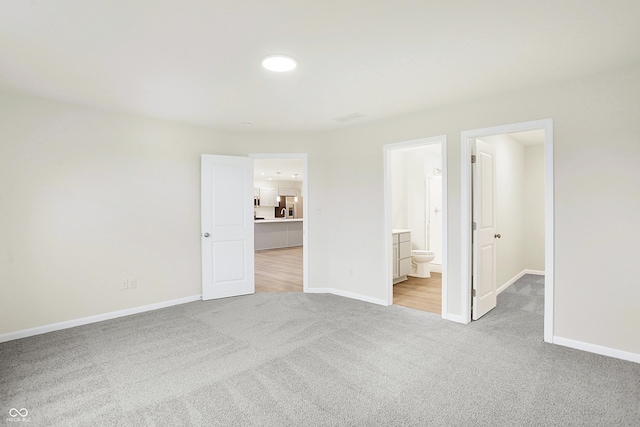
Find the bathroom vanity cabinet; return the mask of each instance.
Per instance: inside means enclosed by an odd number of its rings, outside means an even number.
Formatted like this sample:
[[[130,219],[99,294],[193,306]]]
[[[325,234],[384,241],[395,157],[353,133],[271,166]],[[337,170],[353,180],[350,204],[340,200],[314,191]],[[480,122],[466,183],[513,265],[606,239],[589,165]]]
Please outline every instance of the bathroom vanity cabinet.
[[[393,229],[393,256],[392,261],[393,265],[393,284],[406,280],[408,275],[411,271],[411,230],[399,230]]]

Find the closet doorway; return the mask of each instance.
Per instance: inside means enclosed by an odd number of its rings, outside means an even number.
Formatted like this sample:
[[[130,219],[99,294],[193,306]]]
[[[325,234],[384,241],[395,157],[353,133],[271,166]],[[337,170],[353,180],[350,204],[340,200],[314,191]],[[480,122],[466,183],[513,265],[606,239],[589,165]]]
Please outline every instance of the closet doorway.
[[[495,136],[511,134],[511,136],[524,132],[541,131],[544,139],[543,146],[544,176],[543,180],[544,192],[544,231],[544,263],[544,268],[540,271],[533,271],[534,274],[544,271],[544,340],[552,343],[553,333],[553,303],[554,271],[553,262],[554,258],[553,195],[553,119],[544,119],[533,121],[473,130],[462,132],[461,139],[462,148],[461,183],[461,258],[462,276],[460,292],[461,298],[460,303],[463,308],[461,323],[469,323],[472,318],[472,309],[474,299],[480,296],[478,291],[474,297],[474,283],[480,279],[485,280],[483,274],[477,272],[477,266],[483,263],[474,255],[473,240],[473,201],[474,197],[473,182],[473,151],[475,142],[479,139],[485,139]],[[496,294],[517,280],[517,276],[503,284],[496,284],[494,274],[491,288]],[[499,230],[495,233],[496,238],[502,238]],[[532,271],[524,269],[523,273],[531,273]]]

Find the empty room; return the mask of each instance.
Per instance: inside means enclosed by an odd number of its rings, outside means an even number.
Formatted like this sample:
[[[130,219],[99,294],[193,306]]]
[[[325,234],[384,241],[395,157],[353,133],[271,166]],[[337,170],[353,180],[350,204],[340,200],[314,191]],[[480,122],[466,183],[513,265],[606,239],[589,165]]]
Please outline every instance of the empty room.
[[[0,0],[0,422],[39,426],[184,425],[200,426],[557,425],[627,426],[640,424],[640,289],[637,279],[640,195],[640,2],[626,0],[506,1],[384,1],[262,2],[255,0],[28,1]],[[412,141],[438,142],[437,165],[416,157]],[[436,282],[432,308],[426,309],[414,287]],[[402,149],[402,161],[394,161],[390,179],[390,152]],[[535,144],[521,138],[525,132],[539,132]],[[416,305],[399,303],[399,290]],[[296,160],[293,168],[274,159]]]

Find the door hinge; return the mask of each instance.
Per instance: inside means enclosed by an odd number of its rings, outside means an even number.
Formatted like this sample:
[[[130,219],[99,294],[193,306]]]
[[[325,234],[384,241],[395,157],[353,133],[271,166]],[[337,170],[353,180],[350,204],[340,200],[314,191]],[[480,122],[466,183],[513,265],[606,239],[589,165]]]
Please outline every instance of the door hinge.
[[[476,222],[472,222],[472,230],[475,231],[477,227],[476,224]]]
[[[471,155],[471,163],[476,163],[476,155]]]
[[[476,297],[476,289],[473,289],[472,292],[472,297],[476,298],[474,297]]]

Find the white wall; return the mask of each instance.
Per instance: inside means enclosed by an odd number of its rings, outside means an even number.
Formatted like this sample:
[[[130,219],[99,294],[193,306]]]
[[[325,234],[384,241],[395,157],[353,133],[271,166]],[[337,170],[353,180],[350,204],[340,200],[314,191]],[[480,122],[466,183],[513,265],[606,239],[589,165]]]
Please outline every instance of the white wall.
[[[335,154],[331,174],[327,176],[326,189],[334,195],[334,205],[351,212],[358,221],[336,221],[327,236],[334,249],[328,253],[328,277],[332,285],[350,292],[386,299],[384,225],[382,148],[385,144],[444,134],[448,136],[448,273],[449,287],[447,312],[458,316],[463,311],[461,289],[453,284],[461,283],[460,272],[460,204],[461,144],[456,144],[462,131],[552,117],[554,122],[555,228],[555,336],[640,354],[640,337],[636,330],[640,317],[636,302],[640,300],[640,288],[635,283],[635,256],[640,235],[640,228],[635,226],[637,213],[640,209],[640,170],[635,163],[640,156],[640,123],[637,119],[640,115],[640,64],[613,72],[581,78],[547,87],[541,87],[411,114],[329,133],[330,147]],[[584,268],[588,262],[597,259],[599,265],[608,265],[607,269]],[[351,183],[347,191],[340,189],[344,182]],[[602,283],[607,283],[607,292],[603,294]],[[603,252],[602,247],[617,248]],[[351,268],[354,278],[346,274]],[[606,227],[594,226],[605,223]]]
[[[426,250],[426,244],[427,202],[426,177],[432,175],[434,168],[442,169],[442,160],[440,144],[430,144],[421,146],[395,149],[390,151],[390,168],[392,219],[392,228],[407,229],[412,230],[412,249],[421,250]]]
[[[0,334],[201,294],[200,249],[200,154],[246,155],[251,152],[308,152],[311,169],[309,193],[322,200],[322,191],[315,191],[314,183],[322,183],[325,160],[324,150],[312,134],[240,135],[230,135],[203,128],[120,114],[8,93],[0,93],[0,260]],[[321,225],[310,231],[310,274],[317,283],[324,270],[323,240]],[[138,289],[119,290],[120,279],[136,277]],[[312,208],[309,220],[313,224],[315,212]]]
[[[499,289],[518,275],[526,268],[525,255],[525,248],[527,244],[525,237],[525,150],[523,145],[507,134],[481,138],[486,142],[493,144],[496,149],[496,233],[501,233],[501,238],[496,240],[496,284]]]
[[[496,149],[497,215],[496,221],[497,225],[496,232],[501,234],[501,238],[496,240],[497,247],[496,260],[496,280],[498,289],[502,289],[525,270],[533,270],[544,271],[544,246],[545,242],[544,225],[544,144],[526,146],[507,134],[503,134],[481,138],[485,142],[493,144]]]
[[[460,287],[460,221],[460,135],[462,131],[550,117],[554,119],[555,228],[555,336],[639,354],[640,294],[635,271],[640,228],[636,226],[640,203],[639,141],[640,129],[640,64],[603,74],[439,108],[324,133],[228,133],[117,114],[9,94],[0,94],[0,186],[0,317],[0,333],[196,294],[200,292],[199,209],[199,153],[243,155],[261,152],[309,152],[309,256],[310,287],[330,287],[383,302],[388,295],[384,213],[383,144],[447,134],[448,184],[448,312],[454,315],[462,313]],[[116,289],[122,275],[137,276],[140,288],[127,293]],[[590,259],[608,269],[586,268]]]
[[[524,254],[525,268],[531,270],[544,271],[545,241],[544,206],[544,144],[525,146],[524,185],[524,208],[525,226],[524,230],[525,248]]]
[[[427,185],[426,176],[432,176],[434,168],[442,169],[442,160],[440,144],[432,144],[415,149],[415,154],[412,152],[407,152],[410,185],[408,197],[416,203],[409,203],[409,209],[410,215],[408,227],[416,232],[412,234],[412,249],[421,250],[427,250],[427,228],[428,214]],[[441,258],[439,257],[438,261],[441,262]]]
[[[404,166],[406,170],[406,184],[407,192],[405,196],[405,207],[407,218],[407,228],[411,230],[412,245],[412,249],[426,250],[426,196],[425,167],[426,155],[424,147],[404,149],[403,152],[405,161]]]
[[[405,152],[403,149],[391,150],[389,155],[390,167],[390,188],[391,196],[390,200],[391,208],[392,228],[397,229],[409,229],[408,222],[407,200],[408,192],[407,184],[408,184]]]
[[[432,267],[437,266],[435,271],[441,272],[442,270],[444,238],[443,240],[444,218],[444,207],[443,180],[441,175],[428,177],[427,184],[428,190],[428,207],[427,218],[429,222],[429,227],[427,235],[427,250],[435,252],[435,259],[431,262]]]

